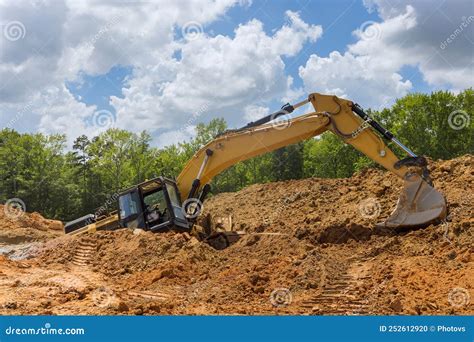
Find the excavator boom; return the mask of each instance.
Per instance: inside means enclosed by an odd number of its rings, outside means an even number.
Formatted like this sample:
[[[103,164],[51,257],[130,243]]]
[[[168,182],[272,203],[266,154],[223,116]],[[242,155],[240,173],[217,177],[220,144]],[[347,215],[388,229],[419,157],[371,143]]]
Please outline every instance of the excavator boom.
[[[238,130],[228,131],[210,142],[196,153],[186,165],[177,179],[177,184],[181,194],[186,195],[188,199],[198,197],[197,194],[217,175],[236,163],[319,135],[329,130],[379,164],[404,180],[405,184],[395,210],[383,225],[392,228],[398,228],[422,226],[446,218],[446,203],[444,197],[432,187],[424,157],[418,157],[375,121],[370,118],[356,103],[334,96],[315,93],[309,95],[308,99],[292,106],[287,104],[282,110],[267,117],[269,121],[278,117],[287,117],[285,121],[267,122],[262,119]],[[409,157],[401,160],[388,148],[381,136],[397,144],[408,153]],[[289,119],[289,112],[310,102],[315,111]],[[420,174],[410,171],[413,166],[420,166]]]

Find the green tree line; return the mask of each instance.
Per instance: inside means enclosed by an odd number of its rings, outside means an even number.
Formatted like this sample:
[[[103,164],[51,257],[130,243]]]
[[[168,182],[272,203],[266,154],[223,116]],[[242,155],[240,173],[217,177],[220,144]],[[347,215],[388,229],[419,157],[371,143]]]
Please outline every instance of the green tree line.
[[[151,135],[145,131],[138,134],[118,129],[110,129],[91,139],[85,136],[77,137],[71,150],[66,149],[66,139],[65,135],[22,134],[10,129],[0,130],[0,204],[12,198],[19,198],[25,202],[28,211],[37,211],[48,217],[67,221],[95,211],[100,207],[106,210],[115,210],[115,204],[111,196],[118,191],[132,185],[160,175],[175,178],[184,165],[201,146],[228,128],[224,119],[214,119],[207,124],[199,123],[196,128],[196,136],[192,140],[161,148],[151,146]],[[471,88],[457,94],[441,91],[430,94],[411,94],[397,100],[393,107],[377,111],[367,110],[400,140],[418,154],[437,159],[447,159],[472,152],[474,145],[474,132],[471,114],[474,108],[474,93]],[[338,137],[327,131],[321,136],[239,163],[228,169],[214,179],[211,184],[213,193],[235,191],[251,184],[309,177],[348,177],[360,169],[374,165],[370,160],[345,143]],[[390,145],[400,156],[404,155],[397,147]]]

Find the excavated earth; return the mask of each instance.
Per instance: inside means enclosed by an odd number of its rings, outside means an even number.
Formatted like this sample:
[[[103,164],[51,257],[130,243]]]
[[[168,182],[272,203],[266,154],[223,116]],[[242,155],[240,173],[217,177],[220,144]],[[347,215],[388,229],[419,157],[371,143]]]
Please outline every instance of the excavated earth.
[[[254,185],[235,193],[224,193],[208,199],[198,224],[203,227],[216,227],[246,233],[227,249],[217,250],[187,234],[167,233],[159,234],[127,229],[111,232],[99,232],[83,236],[63,236],[58,222],[44,219],[38,214],[26,214],[14,219],[0,206],[0,314],[124,314],[128,315],[185,314],[302,314],[325,315],[389,314],[472,315],[474,311],[473,163],[473,156],[467,155],[453,160],[431,162],[430,167],[435,187],[445,195],[449,204],[449,214],[446,221],[417,230],[398,232],[376,228],[375,224],[385,219],[394,208],[402,183],[395,176],[380,170],[370,169],[346,179],[309,179]]]

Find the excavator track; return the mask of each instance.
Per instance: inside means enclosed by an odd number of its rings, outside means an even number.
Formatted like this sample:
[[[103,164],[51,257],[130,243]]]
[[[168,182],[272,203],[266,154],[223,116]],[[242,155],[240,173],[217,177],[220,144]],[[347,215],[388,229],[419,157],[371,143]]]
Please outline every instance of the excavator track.
[[[366,315],[371,313],[369,307],[369,299],[366,292],[360,289],[365,280],[370,278],[370,265],[366,259],[358,258],[348,259],[348,267],[344,269],[341,273],[328,281],[324,287],[322,292],[312,298],[305,300],[301,303],[302,307],[312,309],[313,314],[338,315]]]

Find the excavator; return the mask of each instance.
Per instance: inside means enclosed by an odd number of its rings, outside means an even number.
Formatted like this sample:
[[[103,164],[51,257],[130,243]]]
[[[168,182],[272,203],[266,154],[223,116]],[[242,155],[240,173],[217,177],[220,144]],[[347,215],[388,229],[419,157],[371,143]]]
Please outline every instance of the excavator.
[[[213,178],[236,163],[270,152],[285,146],[318,136],[325,132],[330,131],[383,167],[403,179],[404,185],[395,208],[387,220],[379,225],[395,230],[419,228],[444,220],[447,214],[447,205],[444,196],[433,187],[427,166],[427,160],[422,156],[418,156],[402,143],[389,131],[372,118],[356,103],[336,96],[312,93],[304,100],[293,105],[287,104],[279,110],[241,128],[226,131],[205,145],[189,160],[176,180],[160,177],[149,180],[129,188],[118,194],[118,210],[108,215],[90,214],[65,224],[65,234],[79,234],[101,230],[112,230],[120,228],[131,228],[160,232],[172,230],[191,233],[196,221],[202,210],[202,205],[211,189],[210,183]],[[199,231],[198,237],[219,249],[224,248],[237,239],[232,232],[211,230]],[[293,118],[289,115],[298,108],[310,103],[314,111]],[[400,160],[388,146],[383,139],[400,147],[408,156]]]

